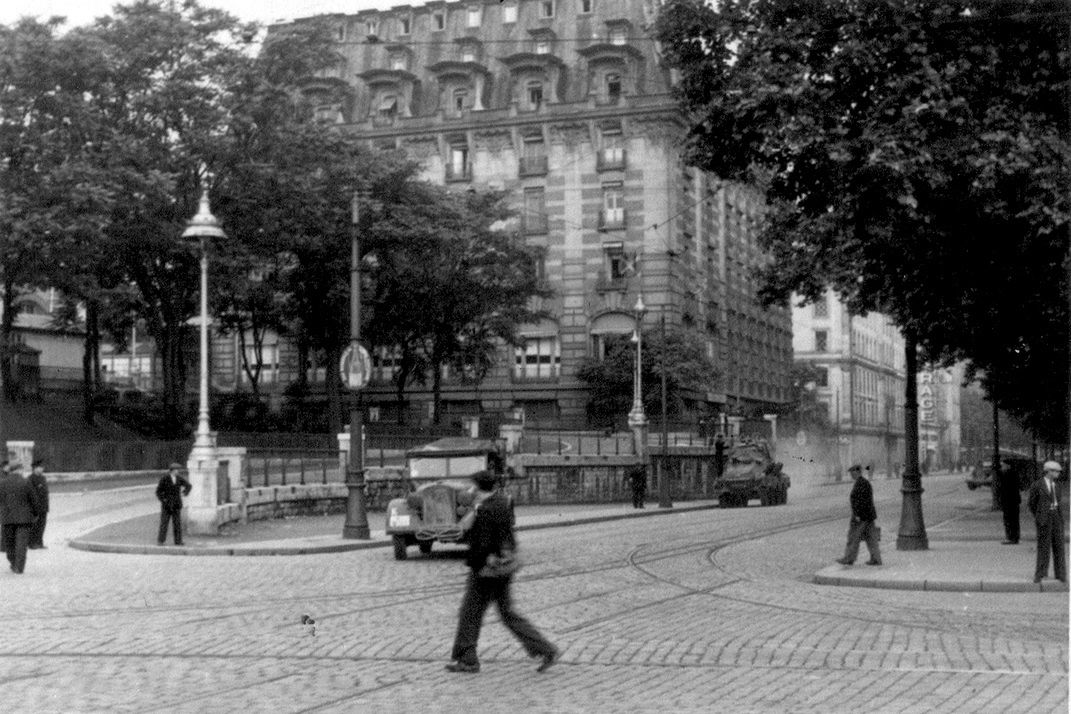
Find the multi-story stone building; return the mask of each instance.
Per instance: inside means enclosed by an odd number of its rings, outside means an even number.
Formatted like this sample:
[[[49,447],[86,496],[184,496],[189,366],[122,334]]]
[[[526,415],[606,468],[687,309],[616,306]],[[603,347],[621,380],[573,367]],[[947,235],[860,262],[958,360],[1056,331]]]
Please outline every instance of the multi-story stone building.
[[[827,405],[829,421],[833,426],[838,447],[834,456],[842,469],[855,462],[883,470],[903,463],[904,451],[905,355],[903,336],[887,317],[879,313],[871,313],[865,316],[852,315],[831,289],[819,301],[801,306],[795,298],[792,313],[795,360],[816,367],[818,375],[817,389],[819,401]]]
[[[650,329],[661,319],[694,334],[722,371],[718,383],[688,385],[687,410],[694,419],[726,412],[769,412],[787,398],[791,351],[790,315],[786,308],[761,309],[751,271],[767,259],[755,241],[762,200],[755,192],[685,166],[679,152],[683,121],[670,93],[673,78],[649,32],[658,3],[649,0],[476,0],[394,6],[331,17],[342,61],[336,70],[302,87],[313,103],[331,83],[344,82],[352,88],[351,103],[319,105],[316,115],[366,137],[371,146],[401,148],[422,163],[424,178],[451,186],[502,189],[515,198],[519,229],[530,243],[545,248],[545,262],[539,268],[555,295],[541,306],[553,317],[521,328],[524,345],[503,350],[498,369],[478,388],[447,378],[443,391],[444,411],[454,415],[523,408],[529,418],[582,422],[588,398],[575,370],[584,358],[602,356],[610,341],[630,338],[635,328],[634,306],[640,293],[649,310],[644,324]],[[374,379],[365,397],[374,418],[392,419],[391,361],[388,351],[375,355]],[[411,403],[430,403],[430,396],[413,387]]]

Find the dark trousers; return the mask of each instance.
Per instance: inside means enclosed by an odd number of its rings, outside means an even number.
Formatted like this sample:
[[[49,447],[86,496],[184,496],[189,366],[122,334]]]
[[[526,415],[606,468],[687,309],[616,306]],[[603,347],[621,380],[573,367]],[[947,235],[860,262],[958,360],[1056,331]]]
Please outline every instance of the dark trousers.
[[[0,530],[0,536],[3,542],[3,546],[12,570],[18,574],[24,571],[30,536],[31,524],[4,524]]]
[[[646,488],[632,488],[632,504],[634,508],[644,508],[646,492]]]
[[[530,657],[552,654],[556,650],[528,620],[515,612],[512,607],[510,592],[510,578],[477,578],[474,572],[470,572],[466,591],[461,604],[458,626],[450,658],[466,664],[478,664],[477,646],[484,613],[492,600],[496,603],[503,623],[519,641]]]
[[[880,531],[874,521],[859,521],[853,519],[850,524],[844,558],[848,563],[853,563],[857,557],[861,541],[865,540],[870,554],[871,560],[880,562],[881,558],[879,546]]]
[[[30,548],[43,547],[43,537],[47,522],[47,512],[40,515],[37,520],[33,525],[31,529],[29,544]]]
[[[1036,521],[1037,529],[1037,556],[1035,578],[1042,578],[1047,576],[1050,553],[1053,561],[1054,578],[1067,582],[1067,564],[1064,543],[1064,530],[1062,516],[1058,511],[1052,510],[1046,515]]]
[[[1018,542],[1020,538],[1020,506],[1019,502],[1008,503],[1006,500],[1002,505],[1003,522],[1005,532],[1006,540],[1014,542]]]
[[[165,509],[161,509],[160,520],[157,543],[164,544],[166,540],[169,519],[172,523],[174,540],[175,545],[182,545],[181,510],[171,511]]]

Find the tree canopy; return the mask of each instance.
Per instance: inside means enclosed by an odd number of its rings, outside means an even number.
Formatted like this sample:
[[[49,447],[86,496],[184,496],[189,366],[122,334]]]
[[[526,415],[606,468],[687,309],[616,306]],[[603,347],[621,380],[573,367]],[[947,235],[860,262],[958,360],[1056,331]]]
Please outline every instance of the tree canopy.
[[[813,300],[831,285],[857,314],[880,309],[920,344],[926,359],[945,362],[967,359],[999,403],[1040,438],[1056,442],[1067,439],[1069,315],[1068,311],[1069,141],[1069,13],[1065,3],[1034,0],[721,0],[715,8],[699,0],[670,0],[660,15],[657,30],[665,59],[681,72],[677,94],[692,124],[686,147],[689,162],[728,178],[752,182],[765,191],[771,208],[761,239],[775,260],[764,272],[763,300],[784,303],[794,292]]]

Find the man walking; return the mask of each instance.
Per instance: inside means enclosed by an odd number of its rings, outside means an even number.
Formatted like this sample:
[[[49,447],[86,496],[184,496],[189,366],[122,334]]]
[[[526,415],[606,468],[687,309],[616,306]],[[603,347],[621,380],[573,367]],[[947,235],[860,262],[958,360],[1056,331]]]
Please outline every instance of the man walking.
[[[861,541],[865,539],[870,555],[867,565],[882,565],[879,547],[880,530],[876,524],[876,509],[874,503],[872,485],[862,474],[862,466],[854,465],[849,468],[849,474],[855,482],[849,496],[852,514],[844,556],[835,562],[845,565],[852,565],[856,559]]]
[[[41,512],[38,494],[29,481],[20,473],[21,465],[16,463],[11,465],[8,473],[0,477],[0,520],[3,524],[0,530],[0,536],[11,570],[17,574],[24,573],[31,529]]]
[[[557,660],[558,650],[526,619],[513,610],[510,592],[511,574],[491,572],[497,563],[510,558],[517,548],[513,529],[514,518],[512,501],[500,490],[496,490],[497,475],[489,471],[479,471],[472,477],[478,489],[475,505],[475,518],[469,533],[470,548],[467,557],[467,564],[470,569],[466,591],[461,605],[457,630],[451,656],[452,662],[445,667],[450,672],[475,673],[480,671],[477,648],[484,613],[492,601],[497,604],[502,622],[521,643],[529,656],[542,658],[537,671],[545,671]]]
[[[1001,543],[1006,545],[1018,544],[1020,537],[1020,509],[1021,499],[1017,474],[1006,464],[1002,464],[995,488],[999,488],[999,496],[1005,533],[1005,540]]]
[[[46,547],[43,542],[43,537],[47,523],[47,518],[49,510],[49,489],[43,466],[43,460],[37,459],[32,462],[29,481],[37,492],[41,509],[37,520],[31,530],[29,544],[29,549],[45,549]]]
[[[165,544],[169,519],[172,524],[175,545],[183,545],[181,520],[182,496],[187,495],[191,489],[191,485],[181,474],[182,466],[174,461],[170,464],[168,474],[161,478],[156,489],[156,495],[161,504],[161,514],[157,541],[159,546]]]
[[[1057,461],[1046,461],[1043,466],[1043,478],[1038,479],[1032,484],[1028,496],[1028,506],[1035,519],[1037,534],[1037,555],[1034,582],[1039,583],[1048,575],[1048,564],[1051,550],[1055,578],[1065,583],[1067,582],[1067,566],[1064,545],[1064,526],[1056,480],[1063,469]]]

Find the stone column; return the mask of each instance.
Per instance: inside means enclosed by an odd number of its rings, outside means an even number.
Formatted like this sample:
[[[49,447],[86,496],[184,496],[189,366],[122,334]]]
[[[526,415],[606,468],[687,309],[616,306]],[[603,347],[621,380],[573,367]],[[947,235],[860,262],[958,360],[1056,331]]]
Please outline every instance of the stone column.
[[[216,435],[214,431],[210,435],[210,442],[205,449],[195,445],[191,452],[187,462],[187,477],[191,484],[192,488],[188,496],[184,498],[183,516],[186,523],[184,529],[188,533],[198,535],[214,535],[218,533],[219,524],[218,505],[218,477],[219,462],[216,452]]]

